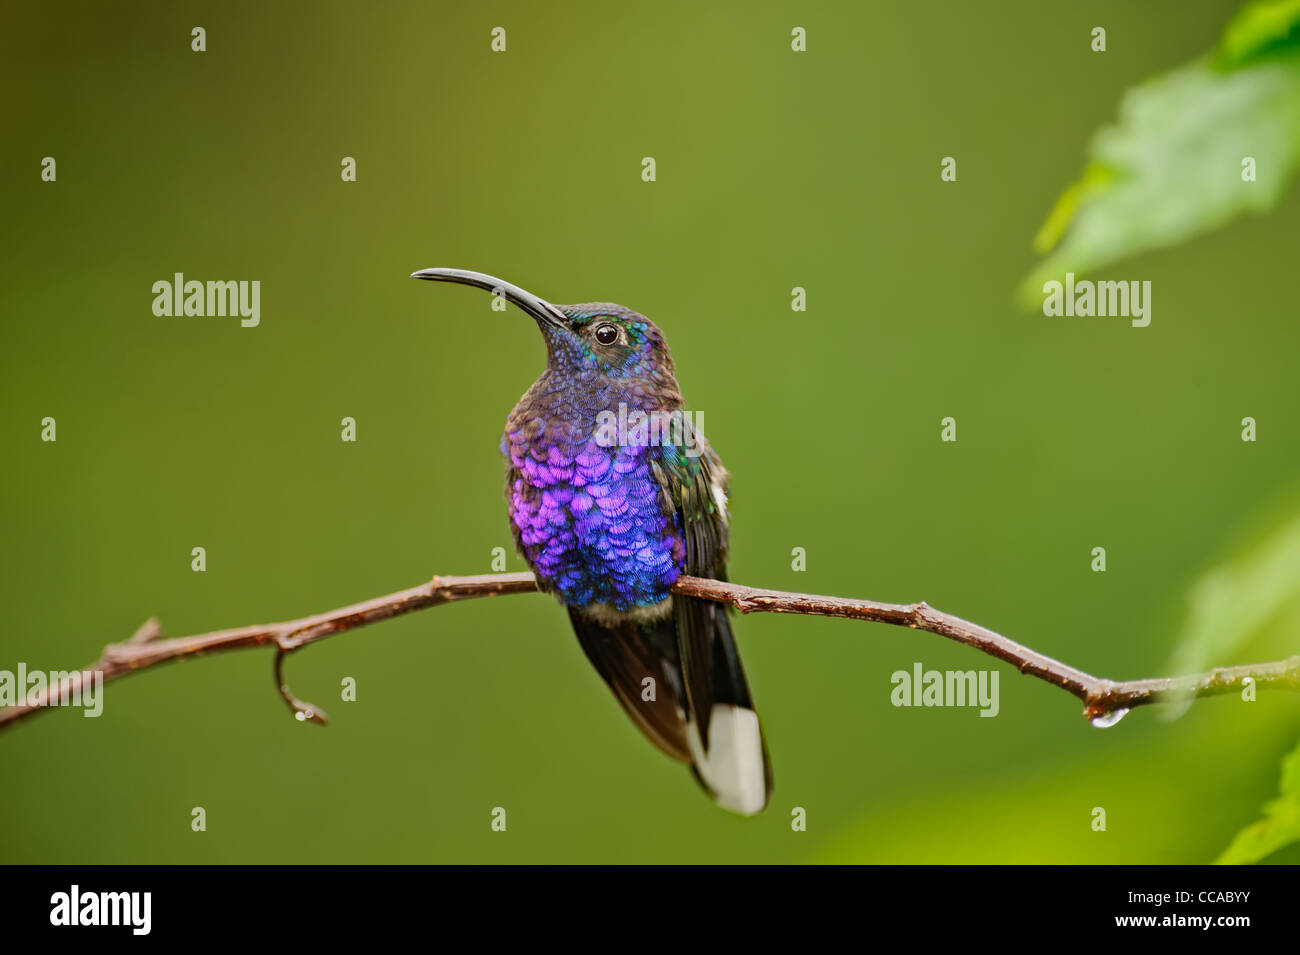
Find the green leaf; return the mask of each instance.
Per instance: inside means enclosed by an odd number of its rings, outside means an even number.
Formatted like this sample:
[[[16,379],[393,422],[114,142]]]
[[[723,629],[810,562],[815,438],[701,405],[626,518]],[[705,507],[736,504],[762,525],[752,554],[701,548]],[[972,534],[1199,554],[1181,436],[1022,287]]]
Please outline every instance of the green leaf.
[[[1271,1],[1251,3],[1241,10],[1228,25],[1215,56],[1215,67],[1222,69],[1234,69],[1263,52],[1270,51],[1289,44],[1300,42],[1300,0]]]
[[[1300,842],[1300,744],[1283,759],[1279,797],[1264,806],[1264,818],[1246,827],[1236,834],[1232,842],[1217,860],[1217,864],[1233,864],[1254,863],[1289,845]]]
[[[1216,52],[1128,90],[1120,105],[1118,123],[1095,134],[1082,178],[1063,192],[1034,241],[1035,251],[1048,256],[1020,284],[1017,296],[1027,307],[1041,307],[1045,282],[1093,271],[1143,251],[1172,245],[1221,225],[1246,211],[1265,212],[1278,202],[1300,160],[1300,0],[1247,6],[1230,24]],[[1255,182],[1242,181],[1244,157],[1255,159]]]

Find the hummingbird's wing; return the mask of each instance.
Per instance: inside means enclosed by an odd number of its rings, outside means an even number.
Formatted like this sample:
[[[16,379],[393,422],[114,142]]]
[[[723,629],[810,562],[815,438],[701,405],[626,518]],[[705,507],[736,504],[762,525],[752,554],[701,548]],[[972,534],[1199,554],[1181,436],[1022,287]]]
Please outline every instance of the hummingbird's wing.
[[[673,617],[669,614],[655,620],[638,621],[634,619],[598,620],[571,606],[569,615],[578,640],[589,660],[639,729],[662,751],[677,761],[689,764],[692,760],[687,735],[686,715],[682,707],[685,698],[678,658]],[[655,682],[648,687],[645,682],[648,677]]]
[[[773,785],[769,758],[724,605],[711,601],[674,594],[673,603],[679,656],[688,707],[686,733],[695,775],[721,806],[743,814],[755,814],[766,805]],[[728,538],[726,470],[701,435],[690,435],[683,447],[666,444],[654,448],[656,476],[664,490],[665,506],[674,510],[686,543],[685,574],[724,580]]]

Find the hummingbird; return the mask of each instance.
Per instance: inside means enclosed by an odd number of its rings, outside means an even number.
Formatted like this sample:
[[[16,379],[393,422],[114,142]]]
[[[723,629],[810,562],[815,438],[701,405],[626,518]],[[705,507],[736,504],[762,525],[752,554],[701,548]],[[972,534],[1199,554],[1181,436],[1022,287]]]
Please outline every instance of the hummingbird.
[[[499,447],[506,459],[505,495],[515,544],[542,588],[564,604],[582,650],[637,728],[665,754],[687,766],[718,805],[741,815],[754,815],[766,807],[772,788],[771,764],[724,605],[670,591],[681,574],[724,580],[728,545],[728,473],[686,411],[665,337],[653,321],[625,306],[602,302],[556,306],[515,285],[481,272],[435,267],[412,273],[414,278],[463,284],[487,290],[533,318],[548,350],[546,367],[508,416]]]

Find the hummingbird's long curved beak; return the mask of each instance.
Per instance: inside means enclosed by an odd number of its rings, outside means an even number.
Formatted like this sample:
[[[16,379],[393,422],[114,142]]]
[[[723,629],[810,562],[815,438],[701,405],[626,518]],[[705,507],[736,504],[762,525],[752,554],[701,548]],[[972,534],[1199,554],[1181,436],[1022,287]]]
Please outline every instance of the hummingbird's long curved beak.
[[[451,282],[480,288],[502,296],[519,307],[539,322],[561,329],[567,328],[567,317],[558,307],[523,289],[508,282],[480,272],[449,268],[432,268],[415,271],[410,277],[425,280]]]

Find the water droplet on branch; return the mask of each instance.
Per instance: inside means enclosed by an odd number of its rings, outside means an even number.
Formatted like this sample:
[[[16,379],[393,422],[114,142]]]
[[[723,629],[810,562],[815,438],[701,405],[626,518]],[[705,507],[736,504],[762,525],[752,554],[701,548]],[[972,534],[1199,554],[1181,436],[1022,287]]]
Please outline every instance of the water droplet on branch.
[[[1112,727],[1118,723],[1130,711],[1126,708],[1120,708],[1092,717],[1090,720],[1091,725],[1097,728],[1107,728]]]

